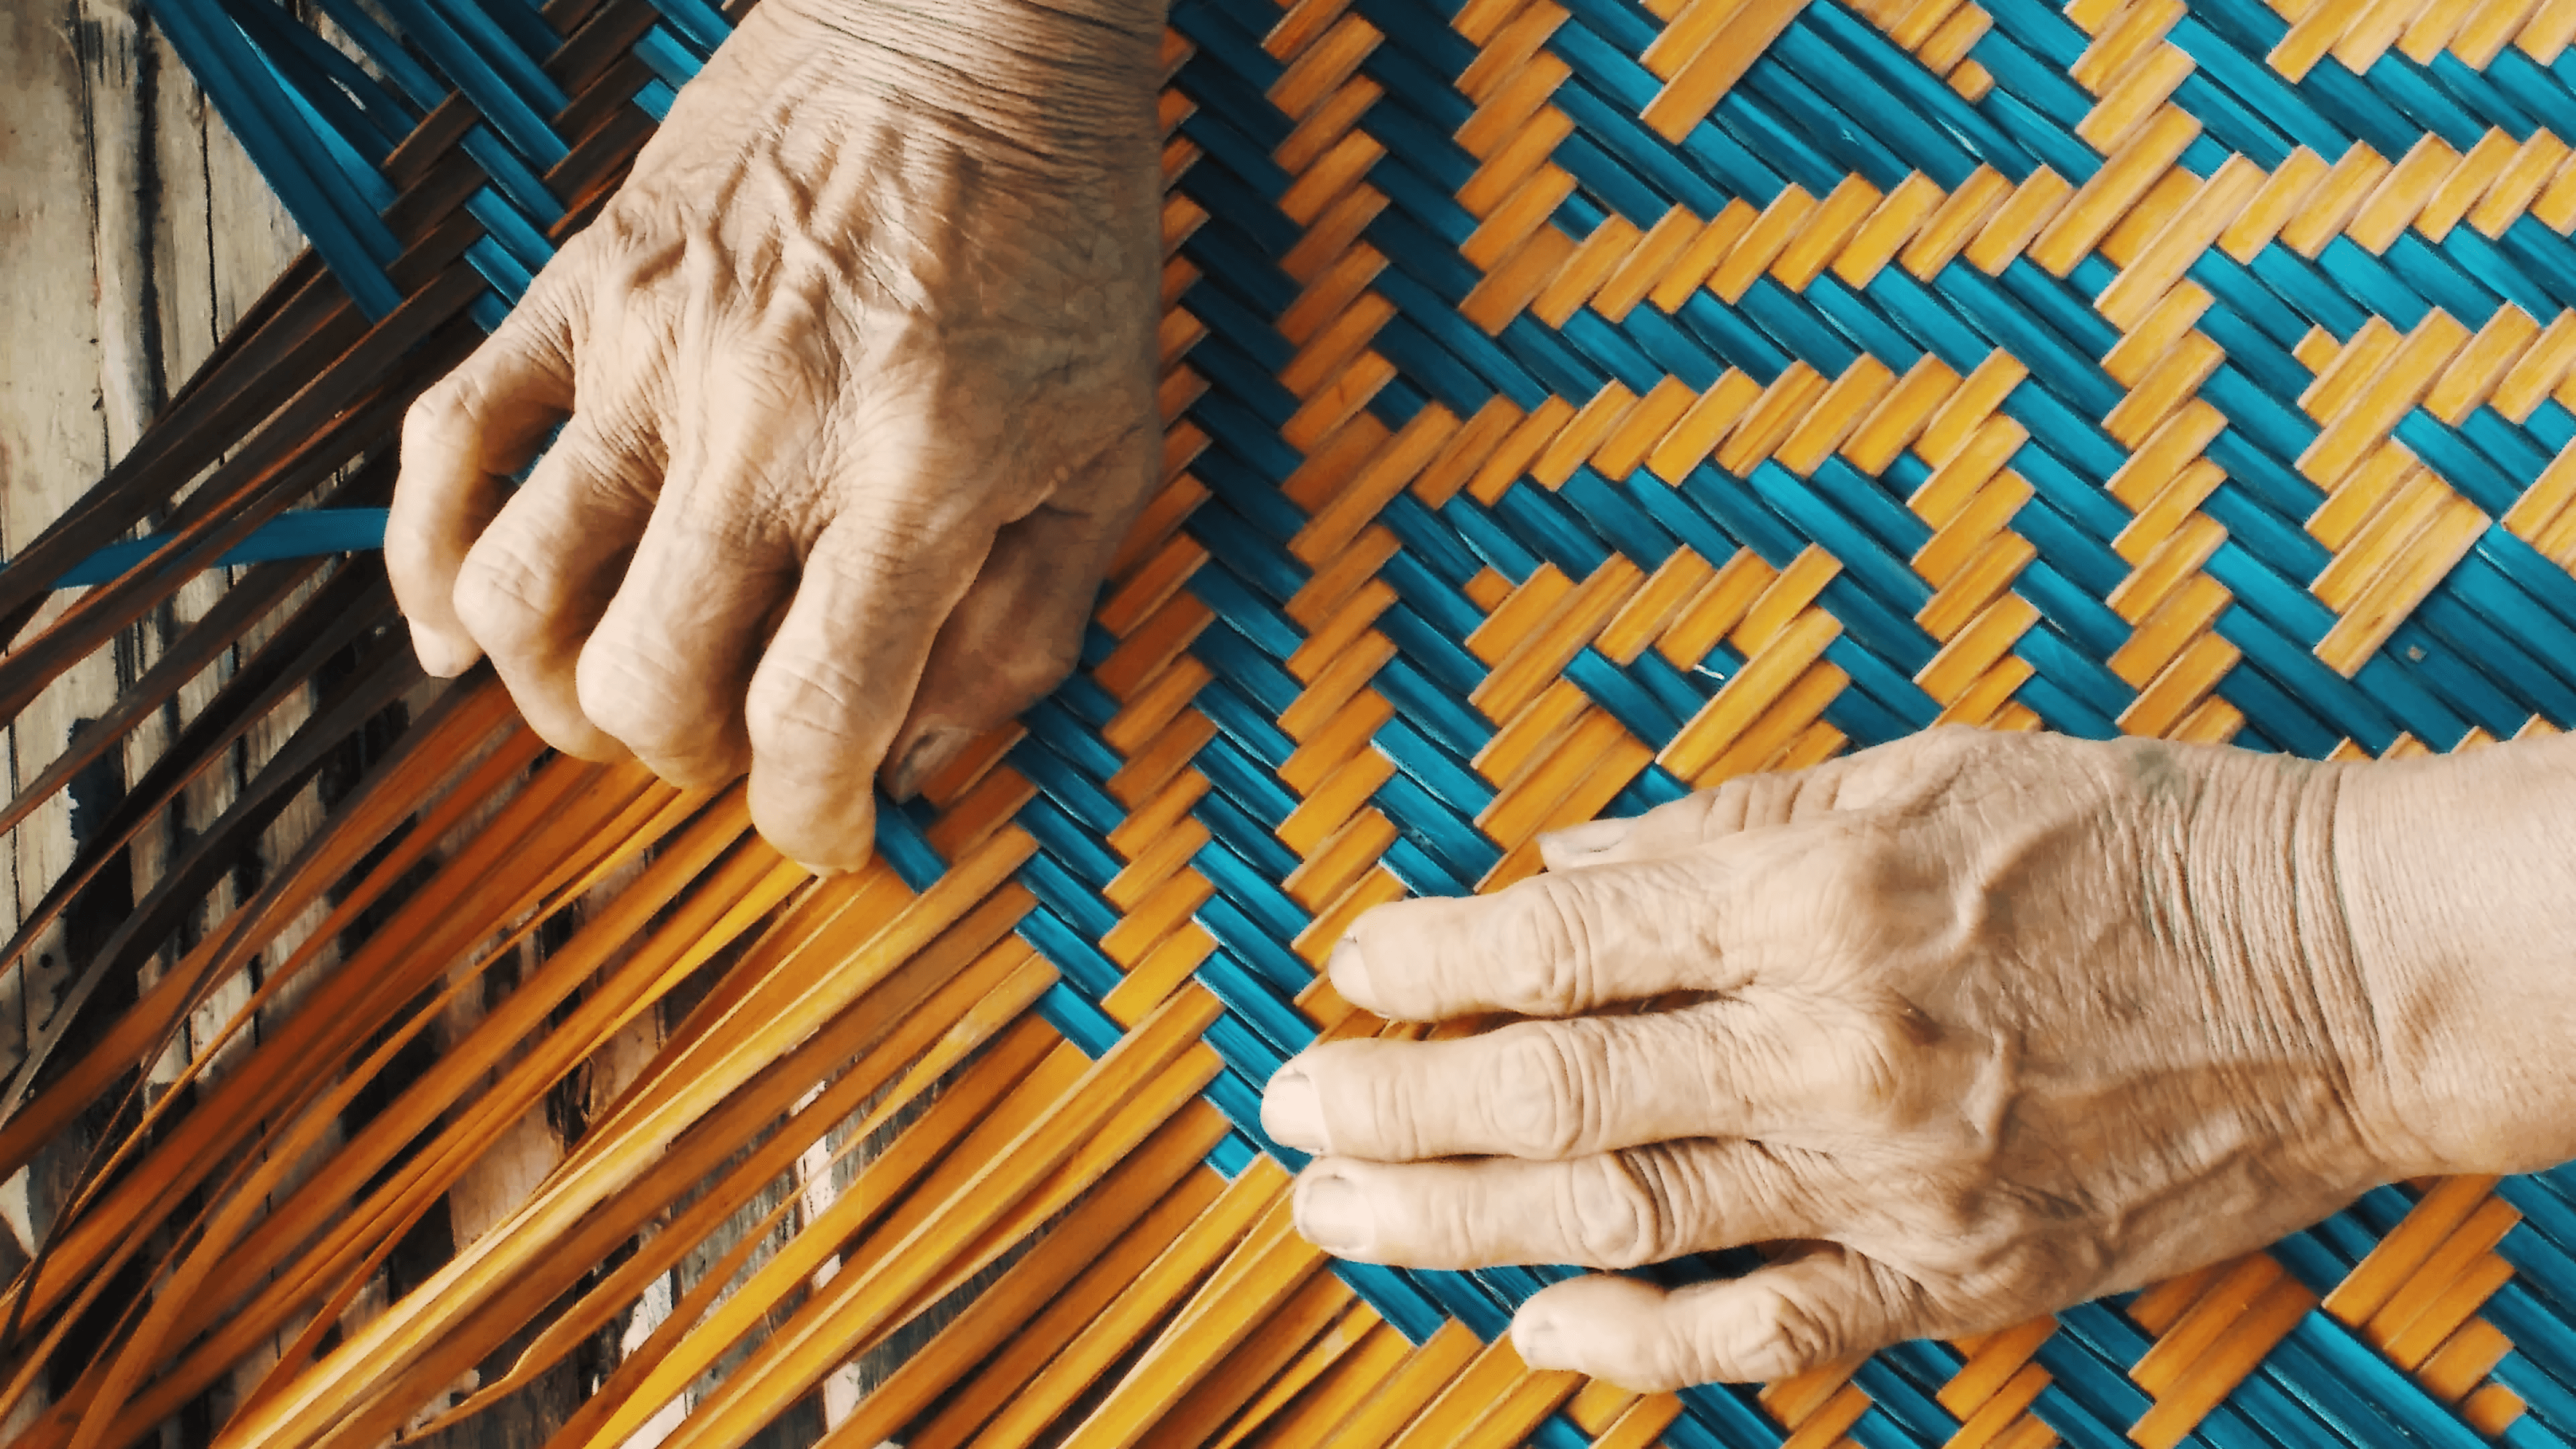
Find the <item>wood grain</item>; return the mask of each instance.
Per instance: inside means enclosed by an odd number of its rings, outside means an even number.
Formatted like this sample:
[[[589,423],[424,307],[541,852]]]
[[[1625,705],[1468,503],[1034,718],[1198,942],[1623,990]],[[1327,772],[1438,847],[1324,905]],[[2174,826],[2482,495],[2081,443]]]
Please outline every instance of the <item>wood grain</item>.
[[[11,100],[0,112],[0,486],[0,559],[11,556],[89,488],[302,245],[300,236],[160,35],[140,20],[132,0],[0,0],[0,80]],[[191,789],[181,811],[148,834],[21,965],[0,972],[0,1063],[15,1065],[29,1032],[42,1024],[69,968],[155,879],[179,833],[213,818],[305,712],[292,700],[257,728],[229,764]],[[226,658],[183,691],[176,710],[140,728],[122,756],[94,766],[9,835],[0,910],[11,929],[69,863],[80,830],[103,813],[231,670]],[[5,729],[12,788],[49,764],[77,728],[158,658],[165,641],[215,603],[230,580],[217,573],[191,582],[170,606],[59,681]],[[79,1162],[67,1141],[0,1188],[0,1255],[13,1261],[46,1231]],[[290,849],[319,817],[308,799],[272,828],[274,849]],[[209,1022],[248,993],[243,981],[209,1007]],[[231,903],[229,886],[208,902],[197,927]]]

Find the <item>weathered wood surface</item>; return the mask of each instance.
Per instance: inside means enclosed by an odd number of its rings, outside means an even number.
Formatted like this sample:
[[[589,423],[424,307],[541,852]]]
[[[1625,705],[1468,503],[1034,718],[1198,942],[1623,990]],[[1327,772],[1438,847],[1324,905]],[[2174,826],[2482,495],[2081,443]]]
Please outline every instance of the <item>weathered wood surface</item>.
[[[159,35],[141,21],[131,0],[0,0],[0,230],[0,557],[11,556],[88,488],[301,246],[299,235]],[[225,581],[213,575],[190,584],[169,611],[68,674],[6,730],[12,789],[54,758],[80,720],[97,715],[155,656],[162,640],[217,599]],[[64,868],[83,814],[103,809],[169,736],[171,719],[141,731],[127,760],[91,772],[10,836],[0,908],[11,931]],[[0,982],[0,1062],[15,1064],[27,1032],[44,1020],[83,935],[103,925],[95,908],[70,920]],[[0,1190],[0,1211],[15,1252],[45,1228],[59,1182],[42,1181],[46,1165]],[[264,725],[227,771],[196,786],[182,813],[208,819],[291,719]],[[178,819],[132,850],[125,891],[148,885],[175,832],[194,822]],[[222,664],[183,696],[182,711],[200,705],[217,684]]]
[[[300,248],[301,237],[168,47],[128,0],[0,0],[0,281],[0,557],[10,557],[90,487]],[[148,886],[179,832],[210,818],[293,723],[293,704],[257,730],[229,766],[194,786],[179,813],[131,849],[126,871],[0,979],[0,1064],[15,1066],[29,1033],[44,1024],[71,964],[112,919],[114,902]],[[65,676],[6,730],[11,789],[55,758],[80,720],[96,716],[156,656],[162,641],[217,600],[227,580],[214,574],[188,584],[171,608]],[[165,717],[140,730],[124,758],[94,769],[9,836],[0,917],[11,932],[65,867],[85,815],[105,809],[168,739],[178,720]],[[0,1188],[0,1255],[14,1265],[47,1228],[79,1163],[70,1150],[56,1150]],[[226,660],[182,693],[180,712],[202,707],[231,663]],[[309,799],[277,824],[279,845],[311,826]],[[242,982],[209,1010],[239,1002]]]

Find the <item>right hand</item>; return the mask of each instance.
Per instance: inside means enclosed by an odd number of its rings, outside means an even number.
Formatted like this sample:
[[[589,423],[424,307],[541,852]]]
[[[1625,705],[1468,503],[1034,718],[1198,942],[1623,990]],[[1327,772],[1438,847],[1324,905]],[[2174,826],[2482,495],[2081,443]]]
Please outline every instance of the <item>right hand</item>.
[[[906,796],[974,737],[1012,717],[1069,671],[1100,579],[1159,472],[1155,334],[1161,253],[1157,83],[1162,7],[1145,0],[1038,5],[1027,0],[764,0],[679,98],[600,218],[566,245],[496,335],[411,410],[387,543],[388,568],[426,668],[452,676],[487,653],[537,733],[582,758],[636,756],[673,784],[713,785],[749,771],[754,822],[781,852],[818,869],[855,867],[872,847],[873,777]],[[559,421],[563,430],[521,488],[505,486]]]

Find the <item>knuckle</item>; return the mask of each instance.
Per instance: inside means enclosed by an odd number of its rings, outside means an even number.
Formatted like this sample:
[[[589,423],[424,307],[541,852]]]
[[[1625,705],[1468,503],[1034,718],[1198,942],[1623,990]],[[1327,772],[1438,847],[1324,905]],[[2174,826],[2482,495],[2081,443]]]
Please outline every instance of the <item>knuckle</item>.
[[[1901,954],[1921,948],[1928,924],[1950,909],[1942,862],[1924,859],[1889,827],[1866,824],[1823,831],[1784,863],[1777,879],[1792,892],[1795,913],[1807,928],[1865,959]]]
[[[1570,1237],[1590,1264],[1613,1269],[1633,1268],[1672,1257],[1685,1248],[1675,1243],[1674,1215],[1667,1177],[1650,1158],[1632,1154],[1604,1154],[1570,1175],[1563,1211]]]
[[[558,625],[557,594],[547,570],[522,552],[504,535],[489,533],[466,556],[454,586],[452,601],[457,617],[475,641],[490,653],[503,658],[525,657],[548,648]]]
[[[818,531],[818,542],[803,561],[805,572],[850,595],[876,591],[938,593],[961,564],[957,538],[940,513],[953,501],[909,494],[879,501],[868,511],[839,510]]]
[[[1714,788],[1697,791],[1681,800],[1650,812],[1641,822],[1641,827],[1661,825],[1663,832],[1677,843],[1699,842],[1738,832],[1745,824],[1745,799],[1739,777]]]
[[[472,430],[477,425],[479,392],[469,383],[466,372],[460,371],[446,377],[417,396],[405,411],[402,433],[406,446],[415,448],[434,440],[443,441]]]
[[[1009,651],[993,664],[994,692],[1010,704],[1000,712],[1003,716],[1014,715],[1051,691],[1071,673],[1077,661],[1077,651],[1071,640],[1046,639],[1033,640]]]
[[[1858,828],[1836,832],[1818,844],[1819,859],[1813,863],[1823,907],[1840,918],[1875,921],[1885,916],[1889,885],[1901,862],[1899,848],[1877,830]]]
[[[612,364],[622,369],[593,390],[594,397],[577,416],[581,426],[568,430],[558,445],[578,443],[580,459],[604,478],[655,494],[670,467],[670,440],[676,429],[676,411],[669,393],[666,362],[658,358],[617,358]]]
[[[1966,1173],[1929,1173],[1906,1183],[1905,1228],[1938,1242],[1939,1248],[1924,1255],[1923,1262],[1948,1265],[1988,1260],[1999,1234],[2015,1232],[2027,1225],[2026,1220],[2005,1210],[1986,1192],[1986,1181]]]
[[[1895,1125],[1911,1096],[1912,1061],[1917,1048],[1901,1021],[1888,1012],[1871,1011],[1837,1033],[1828,1061],[1828,1091],[1832,1106],[1842,1114],[1865,1123]]]
[[[602,632],[583,650],[575,674],[576,695],[582,711],[596,725],[648,761],[681,757],[700,751],[719,722],[712,681],[685,664],[642,648],[623,633]]]
[[[1729,782],[1728,788],[1740,785],[1742,793],[1733,813],[1739,817],[1740,828],[1750,830],[1787,824],[1801,817],[1801,805],[1809,799],[1808,785],[1815,777],[1816,771],[1802,771],[1793,774],[1765,772]]]
[[[1824,1312],[1810,1299],[1767,1286],[1758,1289],[1748,1312],[1746,1341],[1738,1346],[1738,1355],[1777,1369],[1790,1372],[1831,1361],[1847,1351],[1848,1331],[1836,1316]]]
[[[1712,1356],[1707,1345],[1709,1334],[1697,1324],[1672,1325],[1654,1319],[1631,1324],[1623,1334],[1604,1336],[1596,1373],[1616,1386],[1637,1394],[1668,1394],[1723,1377],[1722,1361]]]
[[[2057,1299],[2069,1293],[2069,1285],[2095,1282],[2109,1265],[2102,1251],[2085,1252],[2077,1245],[2055,1240],[2042,1240],[2002,1254],[1983,1273],[1974,1275],[1983,1298],[2011,1317],[2058,1308]]]
[[[755,752],[766,756],[797,759],[801,765],[811,762],[815,751],[827,752],[825,758],[837,758],[851,747],[864,721],[870,716],[868,684],[843,665],[828,658],[804,654],[766,660],[753,678],[745,698],[746,724]]]
[[[1594,974],[1594,932],[1580,895],[1568,887],[1565,877],[1537,875],[1509,889],[1520,894],[1523,909],[1513,919],[1499,923],[1513,938],[1502,950],[1502,958],[1519,964],[1508,985],[1518,994],[1510,1004],[1520,1014],[1556,1016],[1572,1013],[1588,1001]]]
[[[1073,641],[1057,637],[1067,632],[1047,627],[1044,637],[1033,637],[1024,629],[993,646],[967,645],[953,656],[935,656],[925,675],[924,694],[937,696],[935,712],[965,728],[982,731],[1003,725],[1052,692],[1072,672],[1079,659]],[[939,645],[943,655],[952,646],[944,636]]]
[[[1529,1023],[1503,1029],[1495,1034],[1494,1077],[1481,1097],[1489,1106],[1493,1136],[1512,1154],[1533,1159],[1560,1160],[1580,1154],[1598,1135],[1599,1098],[1606,1070],[1597,1036],[1580,1030],[1580,1023],[1543,1024]]]
[[[383,557],[399,609],[408,617],[417,617],[424,608],[452,614],[454,577],[447,578],[451,597],[438,599],[441,556],[453,557],[443,540],[409,511],[397,509],[389,515],[384,536]]]
[[[817,788],[814,770],[802,759],[784,770],[773,768],[776,761],[755,757],[747,798],[755,828],[771,845],[791,859],[808,866],[839,870],[855,869],[866,862],[873,852],[874,796],[865,789]]]

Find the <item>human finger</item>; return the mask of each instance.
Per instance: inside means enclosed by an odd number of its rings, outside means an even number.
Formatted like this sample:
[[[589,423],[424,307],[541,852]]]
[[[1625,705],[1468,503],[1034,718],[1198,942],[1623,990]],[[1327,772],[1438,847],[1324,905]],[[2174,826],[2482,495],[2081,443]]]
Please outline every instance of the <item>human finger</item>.
[[[794,575],[780,561],[793,556],[786,546],[764,547],[687,508],[663,508],[646,528],[623,586],[580,651],[574,678],[581,712],[667,782],[686,787],[713,786],[740,776],[752,763],[743,701],[766,628],[794,586]]]
[[[906,715],[939,625],[953,610],[977,570],[991,537],[957,520],[924,516],[895,494],[846,510],[825,530],[808,556],[792,601],[753,674],[745,697],[746,729],[753,757],[749,795],[754,821],[764,837],[791,859],[820,870],[852,869],[866,861],[873,845],[875,775]]]
[[[1835,807],[1836,787],[1847,761],[1837,760],[1805,770],[1742,776],[1629,817],[1592,821],[1540,837],[1541,860],[1551,872],[1627,863],[1678,853],[1742,831],[1812,819]]]
[[[1479,1154],[1557,1161],[1673,1139],[1760,1136],[1804,1105],[1803,1069],[1762,1005],[1728,998],[1672,1011],[1517,1023],[1477,1035],[1424,1041],[1354,1038],[1318,1044],[1282,1066],[1264,1090],[1263,1126],[1274,1139],[1303,1151],[1393,1163]]]
[[[1850,759],[1845,757],[1803,770],[1738,776],[1719,785],[1655,807],[1636,816],[1597,820],[1540,836],[1541,858],[1548,870],[1561,871],[1647,859],[1673,854],[1743,831],[1811,819],[1836,807],[1836,786]]]
[[[1629,1278],[1591,1275],[1552,1285],[1529,1298],[1517,1312],[1511,1331],[1515,1348],[1531,1368],[1578,1371],[1635,1391],[1654,1392],[1713,1382],[1772,1382],[1845,1357],[1942,1330],[1920,1287],[1875,1260],[1830,1243],[1816,1243],[1791,1258],[1736,1279],[1665,1289]]]
[[[607,442],[606,405],[576,415],[467,554],[452,586],[457,618],[477,647],[488,654],[524,716],[540,737],[577,759],[622,759],[627,751],[585,714],[577,697],[574,669],[584,643],[607,608],[651,513],[650,482],[632,477],[633,461]]]
[[[469,552],[503,505],[505,481],[532,457],[548,432],[573,409],[577,338],[572,299],[579,262],[558,258],[497,330],[464,363],[416,399],[404,418],[397,481],[386,525],[385,556],[391,582],[425,671],[451,677],[471,666],[481,652],[454,606],[455,584]]]
[[[1060,683],[1074,666],[1099,585],[1159,462],[1159,435],[1142,427],[1111,446],[1060,492],[1069,497],[1110,499],[1113,507],[1096,513],[1045,506],[1000,529],[973,583],[940,628],[906,719],[887,757],[885,789],[896,800],[908,799],[974,739],[1016,716]]]
[[[1741,909],[1747,872],[1742,863],[1713,857],[1649,859],[1622,865],[1532,876],[1489,896],[1408,900],[1380,907],[1360,916],[1326,963],[1332,981],[1343,998],[1389,1019],[1437,1021],[1494,1010],[1530,1016],[1565,1016],[1678,990],[1725,990],[1743,981],[1745,972],[1725,951],[1730,919]]]
[[[1838,811],[1867,810],[1910,788],[1919,790],[1942,778],[1984,740],[1983,732],[1955,726],[1901,739],[1800,770],[1743,775],[1634,816],[1586,822],[1540,837],[1541,861],[1551,872],[1625,863],[1683,852],[1716,840],[1754,830],[1814,820]]]
[[[1298,1177],[1294,1199],[1295,1226],[1311,1243],[1339,1257],[1414,1268],[1467,1269],[1507,1264],[1563,1263],[1605,1268],[1632,1267],[1698,1251],[1812,1236],[1823,1230],[1816,1199],[1792,1167],[1757,1143],[1694,1140],[1548,1162],[1499,1159],[1383,1164],[1342,1157],[1318,1158]]]
[[[772,500],[823,491],[803,485],[816,471],[812,441],[825,408],[826,369],[798,363],[791,338],[814,322],[800,309],[769,318],[769,332],[714,351],[686,380],[670,428],[670,467],[622,585],[579,652],[575,683],[581,712],[669,783],[704,787],[736,778],[751,765],[745,698],[766,634],[795,588],[795,519]],[[691,294],[695,313],[722,279],[703,278]]]

